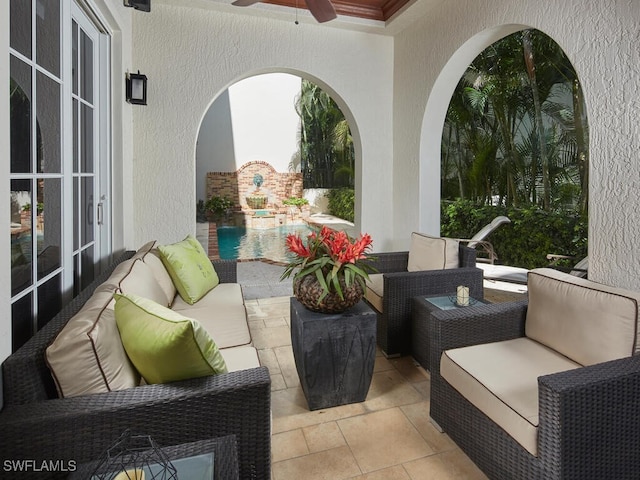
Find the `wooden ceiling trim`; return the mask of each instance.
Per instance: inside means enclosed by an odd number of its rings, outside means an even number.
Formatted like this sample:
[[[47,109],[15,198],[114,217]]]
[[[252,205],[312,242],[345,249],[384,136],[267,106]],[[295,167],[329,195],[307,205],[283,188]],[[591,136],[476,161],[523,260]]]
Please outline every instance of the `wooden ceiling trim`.
[[[349,2],[345,2],[338,0],[332,0],[332,2],[336,11],[339,15],[343,15],[368,19],[381,21],[385,21],[383,11],[379,6],[362,2],[358,3]]]
[[[408,0],[389,0],[382,5],[382,9],[384,20],[388,20],[403,7],[408,3]]]
[[[353,0],[349,1],[337,0],[332,0],[336,12],[340,15],[355,17],[379,21],[386,21],[406,4],[409,0]],[[261,0],[266,3],[293,8],[298,8],[307,9],[305,0],[275,0]]]

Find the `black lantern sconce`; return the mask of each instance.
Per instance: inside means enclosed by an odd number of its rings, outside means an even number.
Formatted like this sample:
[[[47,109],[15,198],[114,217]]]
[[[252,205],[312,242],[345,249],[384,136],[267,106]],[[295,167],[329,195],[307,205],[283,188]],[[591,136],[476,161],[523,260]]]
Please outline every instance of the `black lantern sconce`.
[[[129,7],[133,7],[134,9],[146,12],[150,12],[150,6],[151,0],[123,0],[123,2],[124,6]]]
[[[147,79],[146,75],[142,74],[141,75],[139,70],[138,73],[126,73],[126,99],[128,103],[142,105],[147,105]]]

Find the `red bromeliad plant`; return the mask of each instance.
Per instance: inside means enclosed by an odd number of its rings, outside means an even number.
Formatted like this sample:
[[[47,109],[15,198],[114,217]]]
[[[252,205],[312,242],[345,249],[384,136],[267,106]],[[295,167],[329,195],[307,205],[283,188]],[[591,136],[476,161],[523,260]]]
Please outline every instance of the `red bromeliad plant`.
[[[289,263],[281,276],[281,280],[288,278],[296,269],[300,269],[294,276],[294,281],[314,273],[324,292],[320,300],[332,291],[337,293],[343,300],[343,294],[339,279],[343,278],[346,286],[350,287],[356,280],[365,290],[365,282],[368,278],[368,272],[376,271],[368,262],[367,253],[372,243],[371,237],[367,234],[362,234],[356,239],[352,239],[344,231],[336,231],[324,226],[319,233],[313,232],[308,236],[306,244],[297,233],[287,235],[286,244],[288,249],[296,255],[296,259]]]

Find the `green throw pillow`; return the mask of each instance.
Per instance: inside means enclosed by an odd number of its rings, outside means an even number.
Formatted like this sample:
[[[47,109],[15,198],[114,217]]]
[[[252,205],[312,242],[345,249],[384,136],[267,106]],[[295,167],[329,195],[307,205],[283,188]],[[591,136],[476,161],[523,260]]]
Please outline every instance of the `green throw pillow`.
[[[164,383],[228,372],[226,364],[215,343],[204,328],[195,320],[183,316],[153,301],[131,294],[115,294],[115,318],[124,348],[130,360],[148,384]]]
[[[169,245],[159,246],[160,257],[182,299],[189,304],[194,304],[219,284],[219,279],[209,258],[198,240],[189,235],[183,241]]]

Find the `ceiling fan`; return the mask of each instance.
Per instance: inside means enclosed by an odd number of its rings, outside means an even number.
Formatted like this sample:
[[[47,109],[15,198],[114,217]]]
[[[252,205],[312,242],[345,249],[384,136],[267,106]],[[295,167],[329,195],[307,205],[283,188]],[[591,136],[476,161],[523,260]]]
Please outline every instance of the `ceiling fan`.
[[[305,0],[308,8],[311,13],[319,23],[323,23],[335,19],[337,16],[335,9],[330,0]],[[244,7],[258,3],[262,0],[235,0],[231,5]]]

